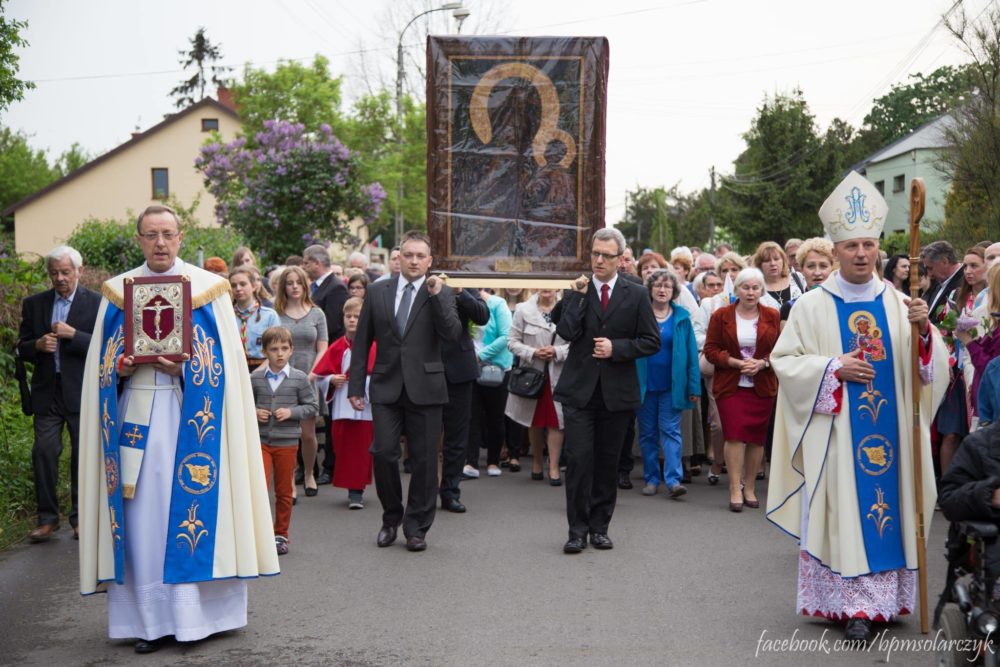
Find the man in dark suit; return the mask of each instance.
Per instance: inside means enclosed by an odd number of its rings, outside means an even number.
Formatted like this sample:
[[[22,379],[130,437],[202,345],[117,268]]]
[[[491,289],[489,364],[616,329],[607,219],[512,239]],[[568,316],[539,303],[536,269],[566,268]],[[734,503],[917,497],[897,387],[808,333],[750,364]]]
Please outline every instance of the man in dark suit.
[[[343,336],[345,332],[343,321],[343,306],[348,297],[348,292],[345,284],[333,274],[331,267],[331,260],[327,249],[321,245],[312,245],[305,249],[303,256],[304,260],[302,266],[311,282],[310,287],[312,302],[324,312],[327,321],[328,341],[332,342]]]
[[[303,267],[311,282],[310,288],[312,301],[325,313],[327,323],[328,339],[331,343],[345,334],[343,319],[343,307],[349,295],[345,283],[333,272],[329,252],[323,245],[313,245],[306,248],[303,253]],[[325,419],[326,425],[322,448],[324,455],[317,481],[319,485],[329,484],[332,478],[334,463],[334,456],[332,442],[332,431],[329,419]],[[299,469],[301,470],[301,454],[299,454]],[[300,483],[297,473],[296,483]]]
[[[462,330],[459,340],[443,343],[442,348],[448,396],[448,402],[443,421],[443,449],[440,493],[442,509],[455,513],[464,513],[467,507],[460,501],[460,484],[463,465],[466,459],[470,429],[470,414],[473,382],[479,377],[479,366],[473,341],[469,332],[470,323],[484,327],[489,320],[490,312],[478,289],[456,289],[456,302]]]
[[[377,342],[377,357],[372,370],[369,389],[374,427],[373,462],[376,489],[383,508],[383,524],[377,538],[378,547],[389,547],[396,540],[397,528],[402,522],[408,551],[426,550],[425,536],[433,521],[436,507],[437,477],[437,449],[442,429],[442,406],[448,402],[448,396],[442,352],[442,342],[458,340],[462,328],[455,303],[455,293],[439,279],[426,276],[433,260],[429,239],[422,233],[411,231],[404,235],[401,245],[401,269],[398,278],[371,284],[360,317],[351,360],[348,396],[355,409],[364,409],[365,381],[369,350],[373,341]],[[412,470],[405,512],[399,470],[400,436],[406,434]]]
[[[71,509],[68,519],[76,537],[77,532],[78,459],[80,401],[85,361],[100,302],[100,295],[78,284],[82,269],[82,258],[79,252],[67,246],[58,246],[46,256],[46,264],[53,288],[23,300],[18,349],[21,358],[34,364],[31,386],[34,418],[34,440],[32,459],[38,512],[37,527],[28,535],[31,542],[47,541],[58,527],[60,514],[57,487],[59,460],[63,448],[62,433],[64,426],[69,430],[71,449]]]
[[[564,546],[564,553],[578,553],[586,547],[589,532],[591,545],[599,549],[613,549],[608,529],[616,501],[618,461],[628,423],[641,403],[635,359],[656,353],[660,347],[659,331],[646,289],[620,277],[617,272],[626,242],[618,229],[606,228],[594,233],[591,255],[593,276],[589,281],[579,280],[553,312],[559,336],[570,342],[569,353],[553,397],[563,405],[565,430],[567,515],[569,526],[569,539]]]
[[[920,256],[921,262],[934,282],[928,293],[922,297],[928,304],[931,321],[939,321],[934,312],[942,305],[946,303],[949,297],[961,284],[964,277],[963,265],[959,261],[953,246],[947,241],[942,240],[930,243],[922,249]]]

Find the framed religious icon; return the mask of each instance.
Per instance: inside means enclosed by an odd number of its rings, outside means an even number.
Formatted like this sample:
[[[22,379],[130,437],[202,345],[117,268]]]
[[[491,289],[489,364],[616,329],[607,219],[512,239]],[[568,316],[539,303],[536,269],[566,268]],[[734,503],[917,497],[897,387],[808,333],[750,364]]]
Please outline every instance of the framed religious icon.
[[[604,178],[608,41],[600,37],[535,38],[430,36],[427,49],[428,223],[435,269],[445,270],[450,277],[489,278],[574,278],[589,269],[588,243],[593,232],[604,227]]]
[[[124,356],[133,356],[136,364],[155,363],[159,356],[173,362],[184,361],[189,358],[191,349],[191,285],[187,276],[153,276],[147,277],[126,278],[124,286],[125,334]]]

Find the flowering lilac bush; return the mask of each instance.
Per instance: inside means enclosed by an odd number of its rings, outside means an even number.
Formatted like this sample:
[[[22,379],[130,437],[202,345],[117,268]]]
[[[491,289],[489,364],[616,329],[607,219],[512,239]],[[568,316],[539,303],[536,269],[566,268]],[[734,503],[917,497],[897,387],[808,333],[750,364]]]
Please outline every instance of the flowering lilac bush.
[[[359,182],[357,157],[333,135],[330,126],[323,124],[318,133],[306,133],[303,125],[280,121],[267,121],[251,142],[241,137],[228,144],[210,143],[203,147],[194,165],[204,174],[206,188],[217,200],[215,214],[222,225],[231,225],[241,233],[250,246],[269,261],[279,262],[289,255],[300,253],[305,245],[334,241],[351,243],[348,220],[360,217],[369,222],[378,216],[385,192],[379,183],[363,184]]]

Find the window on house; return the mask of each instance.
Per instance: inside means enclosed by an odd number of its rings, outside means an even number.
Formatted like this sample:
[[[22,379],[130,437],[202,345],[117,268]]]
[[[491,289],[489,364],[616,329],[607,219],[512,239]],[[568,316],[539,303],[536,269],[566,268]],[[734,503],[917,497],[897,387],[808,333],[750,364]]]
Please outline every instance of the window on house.
[[[902,192],[904,189],[904,184],[905,176],[901,174],[893,177],[893,193]]]
[[[169,195],[169,189],[168,168],[152,168],[152,199],[166,199]]]
[[[219,118],[201,118],[201,132],[218,131],[219,129]]]
[[[884,180],[882,181],[878,181],[874,184],[879,193],[883,195],[885,194],[885,184]]]

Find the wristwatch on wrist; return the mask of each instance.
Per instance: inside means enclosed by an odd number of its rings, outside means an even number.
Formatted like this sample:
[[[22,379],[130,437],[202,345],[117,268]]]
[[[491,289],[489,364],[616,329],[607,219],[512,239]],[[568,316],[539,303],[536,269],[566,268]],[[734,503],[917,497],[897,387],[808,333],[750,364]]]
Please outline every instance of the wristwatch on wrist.
[[[764,359],[764,368],[766,369],[770,368],[770,364],[768,360],[766,359]]]

